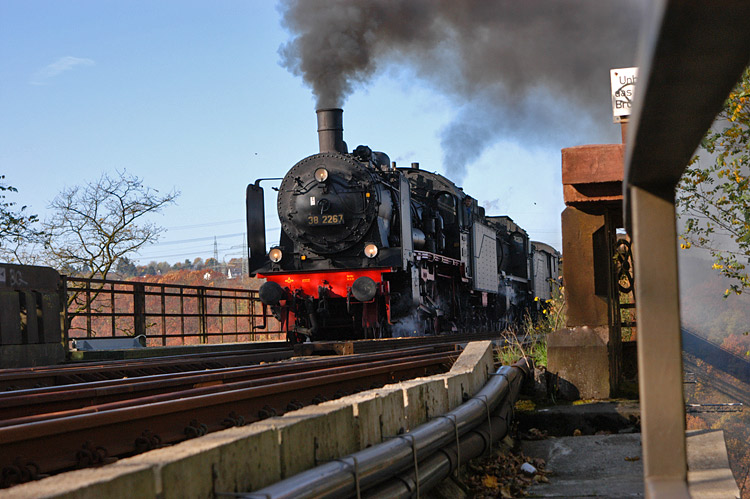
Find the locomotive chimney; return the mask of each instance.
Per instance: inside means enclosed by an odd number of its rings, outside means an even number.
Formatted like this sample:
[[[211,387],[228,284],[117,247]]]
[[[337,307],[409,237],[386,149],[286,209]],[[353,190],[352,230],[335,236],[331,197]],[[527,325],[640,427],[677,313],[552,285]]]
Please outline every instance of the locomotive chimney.
[[[343,109],[321,109],[316,111],[317,116],[319,143],[320,153],[332,152],[347,153],[346,147],[343,138]]]

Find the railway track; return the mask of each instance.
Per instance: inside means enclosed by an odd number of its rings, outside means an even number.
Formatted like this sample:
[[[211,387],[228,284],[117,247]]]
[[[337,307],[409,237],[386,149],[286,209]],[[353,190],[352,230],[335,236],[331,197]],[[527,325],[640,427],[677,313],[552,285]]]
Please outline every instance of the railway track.
[[[8,486],[69,469],[96,465],[233,426],[243,425],[315,403],[402,380],[446,371],[458,355],[454,349],[444,345],[372,354],[320,359],[234,369],[151,375],[136,379],[108,380],[63,387],[38,388],[6,393],[0,396],[0,431],[2,486]]]
[[[349,341],[305,343],[292,346],[284,342],[268,342],[243,346],[241,350],[236,349],[188,354],[158,356],[138,359],[85,362],[76,362],[62,365],[0,370],[0,392],[75,384],[195,371],[236,367],[289,359],[296,355],[307,355],[335,353],[358,354],[381,352],[387,350],[438,345],[452,345],[481,340],[503,338],[502,333],[493,332],[447,335]]]
[[[299,355],[311,355],[325,353],[347,354],[356,353],[382,352],[383,350],[446,344],[455,345],[465,344],[472,341],[491,340],[503,340],[506,344],[510,333],[491,331],[492,332],[448,334],[433,336],[418,336],[394,338],[387,338],[375,340],[327,341],[318,341],[311,343],[301,343],[294,346],[295,353]]]
[[[282,378],[290,380],[304,378],[310,371],[342,369],[370,362],[376,363],[404,357],[404,350],[399,351],[347,356],[327,357],[309,360],[302,360],[235,368],[229,368],[183,372],[174,374],[163,374],[93,382],[75,385],[65,385],[0,393],[0,427],[9,425],[10,420],[50,414],[81,414],[98,410],[105,407],[115,407],[131,401],[150,397],[155,401],[161,396],[192,390],[206,392],[227,390]],[[407,349],[413,356],[454,351],[453,345],[441,345]]]
[[[746,406],[750,406],[750,392],[747,388],[747,385],[735,384],[730,383],[712,373],[704,366],[699,366],[696,361],[683,355],[683,359],[684,367],[695,373],[700,379],[704,383],[734,400],[740,402]]]
[[[170,355],[140,359],[90,362],[81,362],[59,365],[12,369],[3,369],[0,373],[0,391],[14,390],[84,383],[98,381],[211,369],[249,365],[286,359],[294,356],[294,349],[286,343],[275,345],[264,344],[260,347],[249,346],[243,351],[236,350],[177,355]]]

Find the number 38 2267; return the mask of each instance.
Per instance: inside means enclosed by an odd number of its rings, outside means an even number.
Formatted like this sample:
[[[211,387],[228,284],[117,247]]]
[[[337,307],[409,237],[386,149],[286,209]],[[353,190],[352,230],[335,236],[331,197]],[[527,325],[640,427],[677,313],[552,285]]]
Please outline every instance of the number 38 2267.
[[[308,225],[336,225],[344,223],[344,218],[343,214],[325,214],[321,215],[310,215],[307,217]]]

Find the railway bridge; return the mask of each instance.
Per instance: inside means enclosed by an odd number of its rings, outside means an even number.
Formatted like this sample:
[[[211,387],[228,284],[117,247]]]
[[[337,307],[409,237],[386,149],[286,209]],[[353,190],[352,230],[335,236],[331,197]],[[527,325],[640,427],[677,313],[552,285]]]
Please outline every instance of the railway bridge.
[[[349,357],[306,364],[302,376],[289,361],[280,367],[235,368],[253,363],[258,353],[234,346],[206,359],[187,343],[175,358],[152,363],[125,357],[107,364],[79,364],[76,371],[39,367],[62,362],[74,339],[80,348],[100,352],[105,339],[71,338],[72,324],[89,333],[104,319],[115,331],[123,320],[130,321],[133,339],[143,336],[148,326],[161,326],[161,334],[146,334],[150,347],[129,349],[147,356],[175,340],[205,344],[211,336],[245,341],[267,334],[271,319],[250,291],[246,296],[210,295],[208,290],[149,291],[145,285],[124,291],[115,283],[83,283],[84,306],[70,317],[66,290],[71,283],[47,269],[0,265],[0,354],[8,387],[34,377],[35,385],[19,387],[27,398],[4,394],[0,406],[7,415],[0,422],[0,446],[11,461],[3,464],[3,481],[15,483],[41,477],[49,461],[66,470],[82,463],[101,465],[96,471],[80,470],[0,491],[6,497],[75,495],[160,497],[230,495],[268,486],[267,496],[345,494],[360,496],[363,492],[417,496],[470,455],[478,455],[505,431],[522,380],[530,374],[527,364],[495,370],[489,342],[469,343],[460,354],[446,345],[414,346],[403,355],[370,354],[359,376],[350,377]],[[716,492],[734,494],[724,465],[699,469],[686,436],[683,390],[683,349],[745,377],[748,363],[703,344],[680,324],[674,188],[691,156],[750,57],[750,5],[747,1],[689,2],[658,0],[643,34],[638,95],[623,144],[563,150],[563,179],[567,208],[563,216],[565,276],[570,308],[567,327],[549,338],[549,368],[588,398],[607,398],[618,392],[622,369],[620,282],[615,262],[623,246],[632,247],[632,266],[637,279],[633,300],[638,306],[637,343],[643,482],[645,497],[709,497]],[[116,424],[124,432],[138,428],[138,438],[119,445],[125,453],[157,449],[116,461],[96,440]],[[65,432],[83,439],[71,463],[56,452],[66,445],[51,429],[57,419],[65,420]],[[25,440],[35,438],[50,450],[43,466],[25,457]],[[189,414],[175,437],[159,417],[175,407]],[[246,426],[245,415],[231,409],[238,396],[262,406],[242,406],[245,414],[258,414],[258,423]],[[276,342],[261,345],[273,359],[288,359],[295,353]],[[167,300],[195,301],[196,312],[168,313]],[[92,383],[85,394],[72,395],[59,387],[76,380]],[[384,466],[399,477],[401,485],[375,484]],[[136,392],[149,404],[148,412],[123,399],[121,394]],[[128,295],[133,310],[117,315],[117,294]],[[32,410],[36,399],[59,415],[48,419]],[[93,309],[91,294],[100,300],[111,299],[110,314]],[[209,405],[222,412],[221,421],[205,423]],[[193,370],[189,374],[169,375],[175,361]],[[304,407],[297,397],[309,397],[311,387],[319,404]],[[247,321],[247,327],[224,331],[226,321]],[[153,297],[163,308],[150,314],[146,305]],[[618,226],[627,230],[627,242],[617,243]],[[275,481],[287,477],[286,489],[272,488]],[[100,396],[92,406],[75,400]],[[201,435],[169,448],[163,444]],[[285,400],[284,415],[277,414],[278,400]],[[175,393],[164,392],[166,384],[180,387]],[[173,339],[169,325],[182,327]],[[287,389],[282,397],[270,387]],[[218,371],[201,374],[209,365]],[[187,390],[196,398],[181,398]],[[36,366],[23,373],[22,365]],[[317,470],[296,476],[306,468]]]

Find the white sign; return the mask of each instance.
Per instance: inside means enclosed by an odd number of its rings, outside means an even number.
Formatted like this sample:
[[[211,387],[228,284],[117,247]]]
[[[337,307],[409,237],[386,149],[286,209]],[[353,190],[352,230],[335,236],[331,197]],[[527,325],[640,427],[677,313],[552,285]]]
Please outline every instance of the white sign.
[[[632,102],[635,91],[635,85],[637,81],[638,67],[633,67],[629,68],[610,69],[613,118],[614,123],[627,122],[628,118],[631,113]]]

